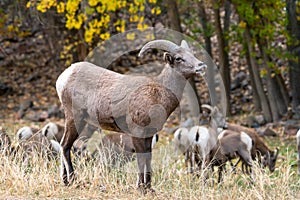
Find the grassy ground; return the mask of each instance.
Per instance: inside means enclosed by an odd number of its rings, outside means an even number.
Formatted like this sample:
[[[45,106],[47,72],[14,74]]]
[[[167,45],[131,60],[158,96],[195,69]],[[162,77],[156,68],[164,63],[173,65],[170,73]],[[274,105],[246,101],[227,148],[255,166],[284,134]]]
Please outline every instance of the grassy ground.
[[[271,174],[268,170],[263,171],[254,166],[255,180],[255,184],[251,184],[248,176],[244,175],[239,171],[235,174],[225,173],[223,184],[213,185],[211,180],[218,177],[212,175],[210,180],[205,185],[200,172],[200,179],[194,175],[185,173],[184,165],[182,159],[175,162],[171,137],[162,136],[159,143],[154,150],[152,167],[154,171],[152,182],[153,187],[157,192],[154,194],[141,195],[135,188],[136,178],[136,162],[134,161],[119,169],[112,169],[108,167],[101,162],[93,160],[87,162],[73,157],[76,179],[75,184],[69,187],[64,186],[60,178],[59,163],[59,159],[53,159],[49,160],[37,154],[31,157],[29,165],[24,165],[21,160],[21,156],[14,158],[8,157],[4,155],[0,155],[0,199],[8,198],[31,199],[43,199],[47,198],[56,199],[169,199],[267,199],[300,199],[300,184],[296,169],[296,156],[295,139],[264,138],[271,147],[280,146],[280,155],[275,172]],[[12,135],[16,131],[18,127],[8,127],[8,132]],[[93,138],[94,142],[99,138]]]

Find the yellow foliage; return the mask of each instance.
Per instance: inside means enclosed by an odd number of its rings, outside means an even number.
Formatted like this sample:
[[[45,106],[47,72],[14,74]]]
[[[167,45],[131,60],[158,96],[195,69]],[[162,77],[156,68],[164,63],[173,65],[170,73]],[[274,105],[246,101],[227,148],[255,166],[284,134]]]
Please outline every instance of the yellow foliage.
[[[57,5],[57,4],[56,0],[41,0],[37,5],[36,9],[41,12],[44,13],[49,9],[52,7]]]
[[[98,4],[98,0],[88,0],[89,5],[93,7],[97,5]]]
[[[138,9],[139,8],[132,3],[130,3],[129,6],[129,10],[128,10],[130,14],[133,14],[137,13]]]
[[[64,2],[59,2],[56,7],[57,9],[57,13],[64,13],[65,9],[65,5]]]
[[[31,1],[28,1],[26,4],[26,8],[30,8],[31,6]]]
[[[147,0],[150,2],[148,3],[155,4],[157,3],[157,0]]]
[[[92,42],[93,36],[93,31],[91,29],[87,29],[84,34],[84,40],[88,43]]]
[[[129,21],[132,22],[138,22],[139,20],[139,16],[137,15],[134,15],[130,16],[130,17]]]
[[[90,45],[90,47],[100,40],[106,40],[110,38],[110,30],[113,30],[108,26],[112,25],[117,32],[125,32],[127,26],[134,27],[136,26],[138,30],[144,30],[149,26],[146,22],[144,16],[146,11],[145,6],[150,6],[152,15],[157,15],[161,14],[161,9],[156,5],[158,0],[84,0],[27,0],[26,7],[29,8],[34,8],[39,11],[44,13],[51,9],[65,18],[65,27],[70,30],[74,29],[83,31],[84,41]],[[68,62],[73,58],[69,56],[69,51],[73,51],[74,47],[67,46],[63,51],[62,58],[68,60]],[[119,16],[113,13],[120,11],[124,17],[123,19],[116,19],[115,17],[111,20],[111,16]],[[134,40],[136,36],[135,33],[129,33],[125,36],[129,40]],[[9,31],[16,31],[17,27],[12,26],[8,27]],[[68,30],[63,33],[68,35]],[[67,44],[73,43],[70,40]],[[116,20],[116,22],[111,21]]]
[[[116,0],[110,0],[112,1],[108,1],[106,5],[107,7],[107,11],[112,11],[112,12],[116,11],[118,4]]]
[[[137,29],[140,30],[144,30],[149,27],[147,24],[143,24],[139,23],[137,26]]]
[[[146,35],[146,39],[149,40],[154,40],[155,38],[154,34],[152,33],[150,33]]]
[[[160,7],[155,7],[151,9],[151,14],[153,14],[157,15],[161,14],[161,10]]]
[[[118,8],[122,8],[126,7],[127,2],[125,1],[127,0],[120,0],[122,1],[117,1],[117,4]]]
[[[127,40],[134,40],[135,38],[135,33],[134,32],[132,33],[127,33],[126,36]]]
[[[245,28],[247,24],[245,23],[247,22],[242,21],[239,23],[239,27],[244,28]]]
[[[98,6],[96,7],[96,11],[99,13],[104,13],[105,9],[105,5],[101,5],[103,6]]]
[[[100,38],[103,40],[106,40],[110,38],[110,33],[107,32],[103,34],[100,34]]]

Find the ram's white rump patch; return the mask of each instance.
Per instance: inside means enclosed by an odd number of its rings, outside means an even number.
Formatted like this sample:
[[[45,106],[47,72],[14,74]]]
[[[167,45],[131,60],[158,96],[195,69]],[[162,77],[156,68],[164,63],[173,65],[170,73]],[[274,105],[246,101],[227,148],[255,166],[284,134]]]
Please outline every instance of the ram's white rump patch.
[[[73,72],[75,67],[78,66],[75,64],[77,63],[73,64],[64,71],[58,78],[56,82],[56,88],[60,101],[62,101],[61,96],[66,84],[67,83],[70,76]]]
[[[248,151],[251,151],[252,147],[252,140],[248,134],[242,131],[241,134],[241,141],[247,145]]]

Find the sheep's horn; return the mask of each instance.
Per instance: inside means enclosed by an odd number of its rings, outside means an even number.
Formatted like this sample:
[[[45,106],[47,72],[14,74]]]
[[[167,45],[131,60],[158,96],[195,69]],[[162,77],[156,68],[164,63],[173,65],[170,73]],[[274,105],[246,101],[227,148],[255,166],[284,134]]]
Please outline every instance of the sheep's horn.
[[[276,152],[275,158],[277,158],[279,153],[279,148],[277,146],[275,150]]]
[[[170,41],[166,40],[153,40],[155,41],[151,41],[145,44],[140,51],[138,56],[142,56],[144,52],[148,50],[148,49],[155,48],[164,50],[169,52],[173,52],[175,49],[179,47],[178,45]]]
[[[205,108],[211,111],[213,110],[213,107],[207,104],[203,104],[202,106],[201,104],[201,108]]]

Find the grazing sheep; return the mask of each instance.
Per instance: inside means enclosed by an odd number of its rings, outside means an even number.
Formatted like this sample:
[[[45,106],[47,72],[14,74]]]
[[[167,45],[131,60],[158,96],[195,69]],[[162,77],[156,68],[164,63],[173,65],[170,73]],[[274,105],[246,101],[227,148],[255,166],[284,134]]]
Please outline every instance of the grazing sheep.
[[[18,142],[22,142],[28,140],[33,134],[34,133],[38,132],[38,129],[32,128],[28,126],[25,126],[21,128],[17,131],[16,135]]]
[[[42,129],[42,135],[44,135],[49,140],[55,140],[59,143],[60,143],[64,133],[64,126],[56,123],[49,122],[49,123],[45,125]]]
[[[275,169],[275,167],[277,159],[279,153],[279,149],[277,147],[274,151],[270,150],[260,137],[255,130],[239,125],[231,123],[227,123],[227,127],[229,131],[230,130],[240,132],[242,131],[249,135],[253,141],[254,144],[251,153],[253,161],[254,160],[258,160],[259,163],[262,163],[263,168],[267,166],[272,173]],[[262,155],[263,159],[260,159]]]
[[[64,133],[64,126],[57,123],[49,122],[49,123],[45,125],[42,129],[42,133],[52,144],[55,150],[56,148],[57,152],[60,152],[60,147],[59,143],[60,143]],[[87,124],[84,129],[80,138],[77,139],[73,146],[74,153],[78,156],[81,156],[86,155],[86,145],[87,141],[92,135],[96,129],[95,127]]]
[[[299,129],[296,135],[297,146],[298,158],[298,175],[300,175],[300,129]]]
[[[181,46],[166,40],[154,40],[144,45],[139,54],[139,56],[143,55],[149,49],[156,48],[164,50],[164,59],[167,63],[162,71],[159,75],[151,77],[147,76],[129,75],[120,74],[87,62],[81,62],[73,64],[62,73],[58,78],[56,83],[56,87],[59,98],[64,108],[65,116],[65,132],[61,144],[61,175],[64,183],[67,185],[72,182],[74,175],[74,171],[70,155],[71,147],[86,123],[92,124],[101,128],[127,134],[131,136],[134,147],[137,154],[138,172],[138,188],[145,192],[147,188],[151,190],[151,163],[152,155],[151,150],[152,138],[154,134],[161,130],[168,117],[175,109],[179,105],[187,79],[197,74],[203,73],[207,67],[204,63],[195,57],[185,41],[182,41]]]
[[[33,129],[27,126],[20,128],[17,132],[16,136],[19,142],[18,151],[20,150],[24,152],[24,159],[28,161],[28,156],[33,153],[41,153],[46,156],[56,156],[57,154],[57,142],[50,140],[50,141],[44,136],[40,130]]]
[[[175,131],[174,136],[173,142],[175,147],[175,154],[177,159],[178,157],[178,151],[179,151],[184,154],[185,158],[185,165],[187,169],[188,167],[188,163],[190,163],[190,167],[188,172],[193,173],[194,169],[194,158],[192,155],[192,151],[194,135],[190,134],[189,135],[189,130],[186,128],[183,127],[179,128]]]
[[[221,134],[223,135],[219,137],[217,144],[212,150],[210,153],[210,158],[212,167],[212,169],[214,165],[219,167],[219,172],[218,183],[220,183],[222,178],[222,173],[223,169],[225,166],[226,162],[236,158],[239,157],[240,159],[246,166],[251,167],[253,164],[251,155],[251,151],[253,143],[253,141],[248,134],[247,134],[243,132],[236,132],[228,130],[224,130]],[[247,173],[249,173],[248,170]]]
[[[207,159],[210,151],[213,149],[217,142],[217,139],[220,132],[219,129],[224,127],[226,123],[225,118],[223,115],[216,106],[212,107],[208,105],[202,105],[202,108],[205,108],[210,110],[209,119],[209,124],[204,126],[196,126],[192,127],[189,133],[189,134],[194,135],[194,141],[193,145],[195,146],[194,150],[195,156],[195,161],[197,164],[199,168],[200,166],[200,162],[202,171],[209,162],[209,159]]]

